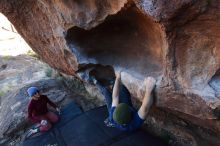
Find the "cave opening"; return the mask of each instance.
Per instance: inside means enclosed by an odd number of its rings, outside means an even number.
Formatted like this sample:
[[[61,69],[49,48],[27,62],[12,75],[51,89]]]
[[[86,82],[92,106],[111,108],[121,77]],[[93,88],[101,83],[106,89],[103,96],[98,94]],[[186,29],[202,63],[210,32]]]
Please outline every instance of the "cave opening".
[[[160,76],[162,73],[163,56],[165,48],[165,40],[163,31],[160,25],[152,20],[149,16],[144,15],[134,4],[128,7],[124,7],[121,11],[114,15],[108,16],[105,21],[96,27],[89,30],[85,30],[81,28],[77,27],[73,27],[68,30],[66,36],[67,44],[77,57],[79,64],[88,64],[92,63],[95,64],[110,65],[116,68],[121,68],[124,70],[130,71],[138,75],[150,75],[156,77]]]

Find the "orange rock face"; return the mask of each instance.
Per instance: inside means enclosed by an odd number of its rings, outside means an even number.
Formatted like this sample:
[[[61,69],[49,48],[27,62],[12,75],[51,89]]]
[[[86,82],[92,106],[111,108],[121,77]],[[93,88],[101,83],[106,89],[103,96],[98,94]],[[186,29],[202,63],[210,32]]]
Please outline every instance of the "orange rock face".
[[[167,135],[181,145],[220,145],[219,135],[220,129],[220,101],[219,97],[220,87],[220,75],[219,71],[220,61],[220,0],[183,0],[179,1],[173,0],[105,0],[87,0],[83,1],[77,0],[44,1],[24,0],[0,0],[0,10],[14,25],[18,31],[35,51],[41,56],[43,60],[53,67],[69,75],[75,75],[76,71],[90,64],[96,64],[109,65],[116,69],[122,69],[122,81],[130,91],[133,97],[141,101],[144,93],[143,89],[143,80],[145,76],[153,76],[157,79],[156,98],[156,103],[147,120],[150,129],[160,136],[166,131]],[[169,142],[173,145],[176,143]]]

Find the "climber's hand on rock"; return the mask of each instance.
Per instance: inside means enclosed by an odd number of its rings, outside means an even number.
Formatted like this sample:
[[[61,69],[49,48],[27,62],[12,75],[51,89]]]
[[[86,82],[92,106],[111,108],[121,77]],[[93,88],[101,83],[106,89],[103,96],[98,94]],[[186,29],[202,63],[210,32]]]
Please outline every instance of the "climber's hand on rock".
[[[116,75],[116,79],[120,79],[121,77],[121,71],[118,71],[114,74]]]

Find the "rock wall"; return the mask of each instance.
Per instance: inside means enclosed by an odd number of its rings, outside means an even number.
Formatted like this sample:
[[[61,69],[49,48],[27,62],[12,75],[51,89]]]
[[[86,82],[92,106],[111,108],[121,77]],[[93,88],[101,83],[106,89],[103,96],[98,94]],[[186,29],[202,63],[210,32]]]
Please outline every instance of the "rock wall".
[[[220,124],[219,120],[220,114],[219,85],[220,45],[220,0],[184,0],[180,1],[172,0],[113,0],[86,0],[82,1],[78,0],[18,0],[0,0],[0,10],[14,25],[17,30],[29,44],[42,58],[46,62],[53,67],[69,75],[75,75],[75,72],[83,67],[93,64],[111,65],[114,69],[123,68],[122,80],[135,99],[142,100],[143,92],[143,78],[149,75],[153,76],[157,79],[156,98],[155,110],[152,110],[150,115],[147,120],[148,124],[156,126],[158,128],[148,128],[163,137],[162,130],[167,131],[169,135],[173,135],[170,139],[178,139],[177,142],[171,142],[172,145],[220,145],[220,140],[218,140],[220,129]],[[156,131],[159,127],[162,131]]]

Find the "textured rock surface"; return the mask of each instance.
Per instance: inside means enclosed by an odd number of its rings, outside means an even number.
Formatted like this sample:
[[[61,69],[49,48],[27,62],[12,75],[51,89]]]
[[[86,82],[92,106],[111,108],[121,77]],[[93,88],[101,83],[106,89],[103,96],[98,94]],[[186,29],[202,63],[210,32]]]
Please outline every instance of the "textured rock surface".
[[[44,79],[48,79],[47,73],[46,73],[49,68],[46,64],[40,61],[36,58],[26,55],[20,55],[18,56],[0,56],[0,98],[2,98],[6,95],[12,91],[16,90],[32,82],[36,82],[36,81]]]
[[[99,0],[72,1],[68,0],[50,1],[18,0],[0,0],[0,11],[3,12],[14,25],[17,30],[37,53],[49,64],[53,67],[67,74],[74,75],[76,71],[90,63],[97,64],[107,64],[112,66],[116,69],[123,68],[122,80],[134,97],[140,101],[143,94],[143,78],[147,75],[152,75],[158,80],[156,91],[156,108],[161,112],[153,112],[147,121],[172,134],[178,139],[186,139],[178,142],[183,143],[183,141],[192,141],[187,145],[219,145],[219,140],[212,140],[212,137],[219,137],[220,125],[219,119],[220,111],[219,89],[220,41],[220,0],[184,0],[180,1],[172,0],[136,0],[127,2],[126,0],[105,1]],[[182,120],[187,123],[185,127],[180,121]],[[192,128],[192,127],[201,127],[202,130]],[[177,122],[169,114],[173,114]],[[164,122],[174,124],[160,124]],[[205,137],[203,133],[207,134]]]

